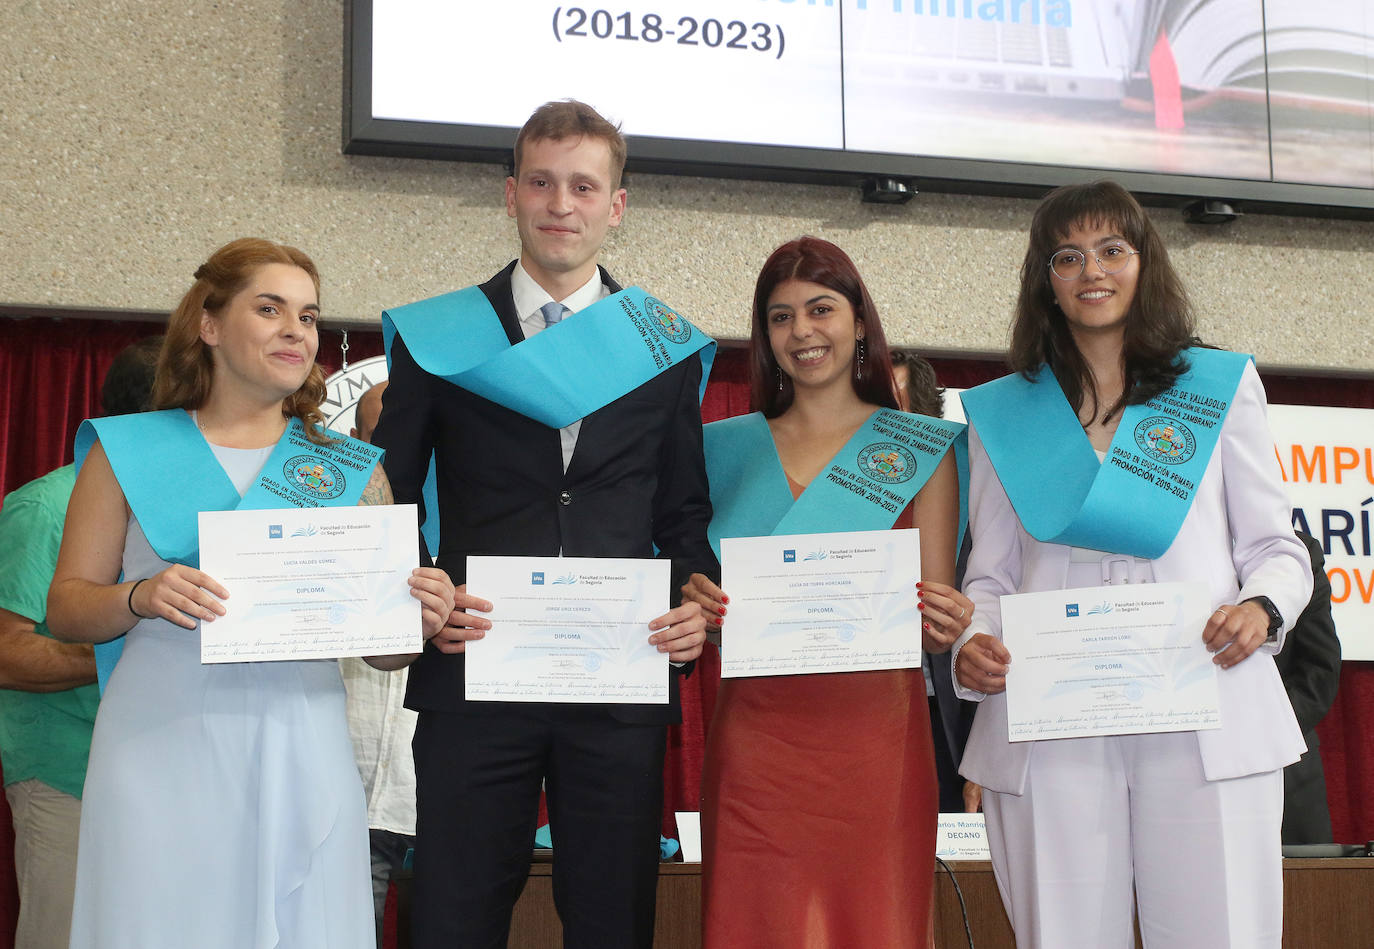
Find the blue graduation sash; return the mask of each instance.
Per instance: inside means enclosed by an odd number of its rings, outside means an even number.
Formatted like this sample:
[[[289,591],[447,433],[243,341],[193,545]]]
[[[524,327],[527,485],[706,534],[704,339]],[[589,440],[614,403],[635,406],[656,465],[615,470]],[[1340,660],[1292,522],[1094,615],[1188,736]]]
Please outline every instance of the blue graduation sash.
[[[166,561],[199,567],[198,516],[201,511],[273,509],[287,507],[349,506],[357,504],[383,451],[363,442],[329,431],[336,444],[325,446],[307,440],[301,421],[293,418],[253,484],[241,498],[189,414],[179,409],[86,420],[76,435],[75,454],[78,472],[97,437],[130,506],[154,551]],[[122,638],[95,646],[98,676],[102,689],[123,648]]]
[[[1037,540],[1154,559],[1168,550],[1188,513],[1211,456],[1249,355],[1191,348],[1185,354],[1190,366],[1171,389],[1142,404],[1125,407],[1105,460],[1100,464],[1083,428],[1053,374],[1043,367],[1032,382],[1017,373],[962,393],[963,405],[1024,528]]]
[[[874,412],[797,499],[793,498],[766,420],[760,412],[711,423],[702,429],[714,516],[707,533],[718,556],[720,538],[727,537],[888,529],[933,474],[944,455],[953,447],[959,464],[962,502],[966,484],[966,429],[959,423],[883,408]]]
[[[382,323],[389,370],[395,337],[399,333],[417,364],[428,373],[554,428],[563,428],[628,393],[671,366],[699,353],[703,368],[699,396],[704,396],[716,343],[665,304],[636,287],[614,293],[513,347],[494,309],[480,288],[476,286],[383,311]]]

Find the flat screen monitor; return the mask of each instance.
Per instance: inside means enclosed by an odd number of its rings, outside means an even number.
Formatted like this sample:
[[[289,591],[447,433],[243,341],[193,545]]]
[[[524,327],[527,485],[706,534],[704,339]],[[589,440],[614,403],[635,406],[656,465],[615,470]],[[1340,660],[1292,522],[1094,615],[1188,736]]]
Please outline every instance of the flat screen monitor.
[[[621,125],[630,141],[631,170],[834,183],[893,179],[936,190],[1032,195],[1058,184],[1110,175],[1143,195],[1175,200],[1220,199],[1255,209],[1374,216],[1374,3],[1358,0],[634,0],[572,4],[552,0],[350,0],[344,146],[346,152],[493,161],[507,156],[516,130],[537,105],[554,98],[581,98]]]

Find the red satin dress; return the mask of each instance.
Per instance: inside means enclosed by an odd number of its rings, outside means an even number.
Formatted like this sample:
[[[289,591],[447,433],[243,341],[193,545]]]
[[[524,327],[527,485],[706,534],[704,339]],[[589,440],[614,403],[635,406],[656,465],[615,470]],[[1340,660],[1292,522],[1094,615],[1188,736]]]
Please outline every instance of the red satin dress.
[[[924,678],[920,669],[722,679],[706,745],[702,779],[703,891],[703,949],[897,949],[926,946],[936,841],[938,791]],[[801,487],[788,479],[795,498]],[[724,648],[729,649],[727,619]]]

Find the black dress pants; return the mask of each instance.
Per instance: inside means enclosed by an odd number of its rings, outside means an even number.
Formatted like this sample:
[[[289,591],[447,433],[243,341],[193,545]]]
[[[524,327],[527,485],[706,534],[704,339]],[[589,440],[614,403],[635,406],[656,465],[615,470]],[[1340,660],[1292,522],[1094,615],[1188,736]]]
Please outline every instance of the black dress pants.
[[[663,725],[626,724],[613,718],[604,707],[550,704],[475,703],[459,712],[420,712],[413,745],[417,777],[417,830],[413,932],[416,949],[501,949],[507,945],[512,910],[529,874],[541,781],[545,788],[554,849],[553,890],[567,949],[651,949],[653,935],[663,791],[662,772],[667,732]]]

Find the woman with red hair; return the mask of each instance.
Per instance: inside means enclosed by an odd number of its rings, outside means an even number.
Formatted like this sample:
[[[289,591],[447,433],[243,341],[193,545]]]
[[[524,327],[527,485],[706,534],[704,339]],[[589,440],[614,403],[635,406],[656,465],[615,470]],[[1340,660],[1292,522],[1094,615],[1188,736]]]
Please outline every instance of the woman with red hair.
[[[49,626],[62,639],[102,644],[123,637],[124,648],[100,702],[84,789],[71,941],[73,949],[246,949],[371,949],[375,936],[369,883],[366,805],[349,738],[343,684],[333,658],[202,663],[201,631],[233,609],[250,621],[256,614],[219,579],[200,569],[200,512],[393,503],[377,450],[323,429],[324,374],[314,361],[318,349],[319,273],[299,249],[262,239],[240,238],[216,250],[195,272],[194,282],[170,317],[153,387],[153,412],[94,420],[83,425],[76,442],[79,467],[48,602]],[[453,607],[453,587],[444,571],[426,566],[412,571],[408,591],[420,602],[415,631],[430,639],[442,629]],[[369,656],[377,668],[400,668],[410,655]],[[315,471],[333,472],[324,488]],[[292,609],[317,609],[302,599]]]

